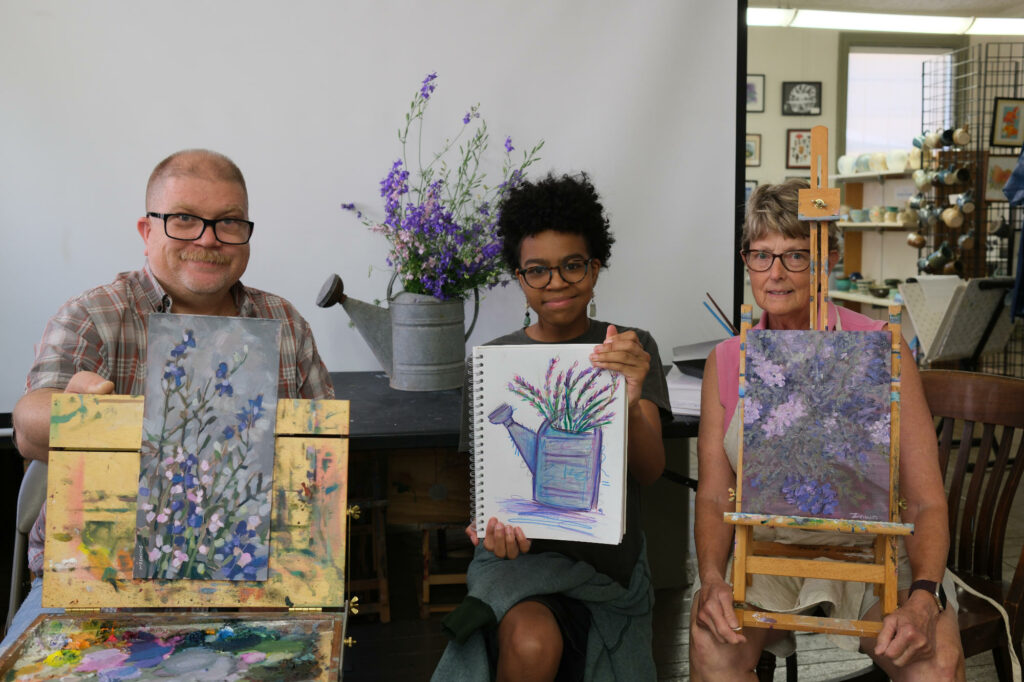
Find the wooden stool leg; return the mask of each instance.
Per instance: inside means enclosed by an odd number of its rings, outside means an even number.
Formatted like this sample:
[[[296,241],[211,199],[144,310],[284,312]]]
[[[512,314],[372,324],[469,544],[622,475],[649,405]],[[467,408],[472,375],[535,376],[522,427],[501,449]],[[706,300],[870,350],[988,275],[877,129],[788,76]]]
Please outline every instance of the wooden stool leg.
[[[390,623],[389,585],[387,571],[386,526],[385,512],[383,507],[374,509],[372,514],[373,530],[373,547],[375,570],[378,583],[379,605],[379,616],[382,623]]]
[[[422,562],[422,583],[419,602],[421,619],[428,619],[430,615],[429,603],[430,605],[430,560],[431,556],[430,549],[430,531],[426,529],[421,530],[422,538],[421,558]]]

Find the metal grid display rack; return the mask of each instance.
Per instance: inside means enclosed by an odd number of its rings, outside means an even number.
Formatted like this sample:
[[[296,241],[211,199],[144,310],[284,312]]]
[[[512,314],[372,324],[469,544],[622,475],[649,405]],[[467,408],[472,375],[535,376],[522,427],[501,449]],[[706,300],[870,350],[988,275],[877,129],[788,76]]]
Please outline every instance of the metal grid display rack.
[[[1005,172],[995,170],[1020,154],[1020,147],[992,146],[992,135],[996,98],[1020,98],[1024,92],[1024,43],[993,42],[977,44],[922,63],[922,130],[943,132],[967,127],[971,139],[965,146],[952,144],[947,133],[942,146],[924,155],[924,167],[940,176],[932,179],[930,198],[939,211],[951,205],[950,198],[968,191],[973,192],[975,211],[963,214],[963,225],[952,227],[936,216],[925,226],[927,242],[919,255],[926,257],[944,246],[953,253],[944,271],[968,278],[998,276],[1014,277],[1016,273],[1016,253],[1021,237],[1021,207],[1010,207],[999,189],[1005,182]],[[1006,351],[982,357],[976,370],[1024,378],[1024,333],[1019,319]],[[944,181],[951,171],[958,179],[950,183]]]

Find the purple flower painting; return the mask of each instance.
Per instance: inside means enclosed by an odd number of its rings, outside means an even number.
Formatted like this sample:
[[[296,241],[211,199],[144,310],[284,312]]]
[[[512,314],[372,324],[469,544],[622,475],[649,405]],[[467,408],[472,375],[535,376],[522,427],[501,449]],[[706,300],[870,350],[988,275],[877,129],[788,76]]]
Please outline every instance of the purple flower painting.
[[[866,520],[888,520],[889,482],[891,349],[889,332],[837,332],[752,330],[747,334],[745,388],[742,395],[743,409],[742,511],[754,513]]]
[[[137,506],[134,578],[238,580],[257,581],[267,580],[279,356],[280,320],[151,314],[148,323],[147,377]]]

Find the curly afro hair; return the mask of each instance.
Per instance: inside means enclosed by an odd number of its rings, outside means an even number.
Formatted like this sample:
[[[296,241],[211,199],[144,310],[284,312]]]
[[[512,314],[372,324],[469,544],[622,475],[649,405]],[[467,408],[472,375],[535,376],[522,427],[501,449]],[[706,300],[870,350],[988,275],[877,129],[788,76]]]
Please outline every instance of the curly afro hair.
[[[524,239],[549,230],[583,236],[590,257],[599,259],[602,268],[607,267],[610,257],[611,246],[615,240],[610,231],[609,223],[597,192],[585,172],[574,175],[567,174],[557,177],[551,174],[536,182],[526,182],[512,189],[502,204],[497,230],[503,241],[503,257],[513,274],[519,266],[520,247]]]

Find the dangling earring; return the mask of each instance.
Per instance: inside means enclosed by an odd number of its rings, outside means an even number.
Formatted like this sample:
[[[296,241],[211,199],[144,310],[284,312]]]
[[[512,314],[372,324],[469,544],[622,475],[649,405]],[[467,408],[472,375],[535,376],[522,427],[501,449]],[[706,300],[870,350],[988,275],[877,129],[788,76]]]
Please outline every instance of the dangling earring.
[[[530,308],[528,304],[526,304],[525,309],[523,323],[524,328],[531,326]]]
[[[596,293],[592,293],[592,297],[589,305],[588,314],[590,318],[596,318]]]

